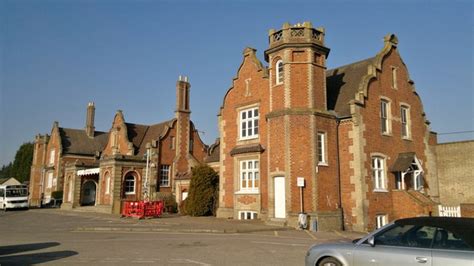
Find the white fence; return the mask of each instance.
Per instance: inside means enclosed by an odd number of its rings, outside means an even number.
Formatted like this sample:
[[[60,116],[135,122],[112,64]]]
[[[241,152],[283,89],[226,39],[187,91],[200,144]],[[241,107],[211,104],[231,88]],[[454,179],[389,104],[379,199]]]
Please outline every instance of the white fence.
[[[439,216],[450,217],[461,217],[461,211],[460,206],[444,206],[440,205],[438,206],[439,210]]]

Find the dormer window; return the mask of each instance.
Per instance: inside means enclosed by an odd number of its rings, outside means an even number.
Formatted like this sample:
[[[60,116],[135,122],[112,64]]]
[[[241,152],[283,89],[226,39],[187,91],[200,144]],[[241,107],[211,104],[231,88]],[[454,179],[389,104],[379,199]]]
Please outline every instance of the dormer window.
[[[283,64],[282,60],[278,60],[276,63],[276,84],[278,85],[283,83],[283,74],[284,76]]]

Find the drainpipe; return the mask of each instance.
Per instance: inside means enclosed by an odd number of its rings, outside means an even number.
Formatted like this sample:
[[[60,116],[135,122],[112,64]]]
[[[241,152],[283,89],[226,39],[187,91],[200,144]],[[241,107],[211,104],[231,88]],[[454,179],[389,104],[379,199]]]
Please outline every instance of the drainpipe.
[[[342,229],[343,230],[345,230],[344,221],[344,214],[342,206],[342,199],[341,186],[340,167],[341,167],[340,163],[339,144],[339,128],[341,120],[338,117],[337,121],[336,134],[337,134],[336,138],[336,142],[337,166],[337,174],[338,194],[338,200],[339,208],[341,209]]]

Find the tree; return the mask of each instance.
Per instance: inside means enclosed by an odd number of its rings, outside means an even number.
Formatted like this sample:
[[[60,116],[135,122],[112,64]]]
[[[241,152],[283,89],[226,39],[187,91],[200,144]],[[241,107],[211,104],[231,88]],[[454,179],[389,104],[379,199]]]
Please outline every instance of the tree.
[[[14,161],[11,170],[11,177],[14,177],[21,182],[29,181],[30,177],[30,173],[33,157],[33,153],[34,147],[33,143],[28,142],[21,145],[16,153]]]
[[[186,213],[192,216],[202,216],[215,215],[217,205],[218,195],[218,185],[219,179],[218,175],[212,168],[204,164],[202,164],[197,166],[192,169],[192,176],[190,184],[189,193],[185,203]]]
[[[12,163],[11,162],[7,165],[3,165],[1,169],[0,170],[0,178],[8,178],[12,177],[11,172],[12,167]]]

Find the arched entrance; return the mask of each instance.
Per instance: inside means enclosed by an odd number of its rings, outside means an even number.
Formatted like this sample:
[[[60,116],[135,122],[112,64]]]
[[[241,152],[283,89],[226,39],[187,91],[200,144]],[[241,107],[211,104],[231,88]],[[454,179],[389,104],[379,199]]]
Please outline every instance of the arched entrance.
[[[95,205],[96,197],[96,192],[97,184],[92,180],[88,180],[84,182],[82,191],[81,200],[81,206],[93,206]]]

